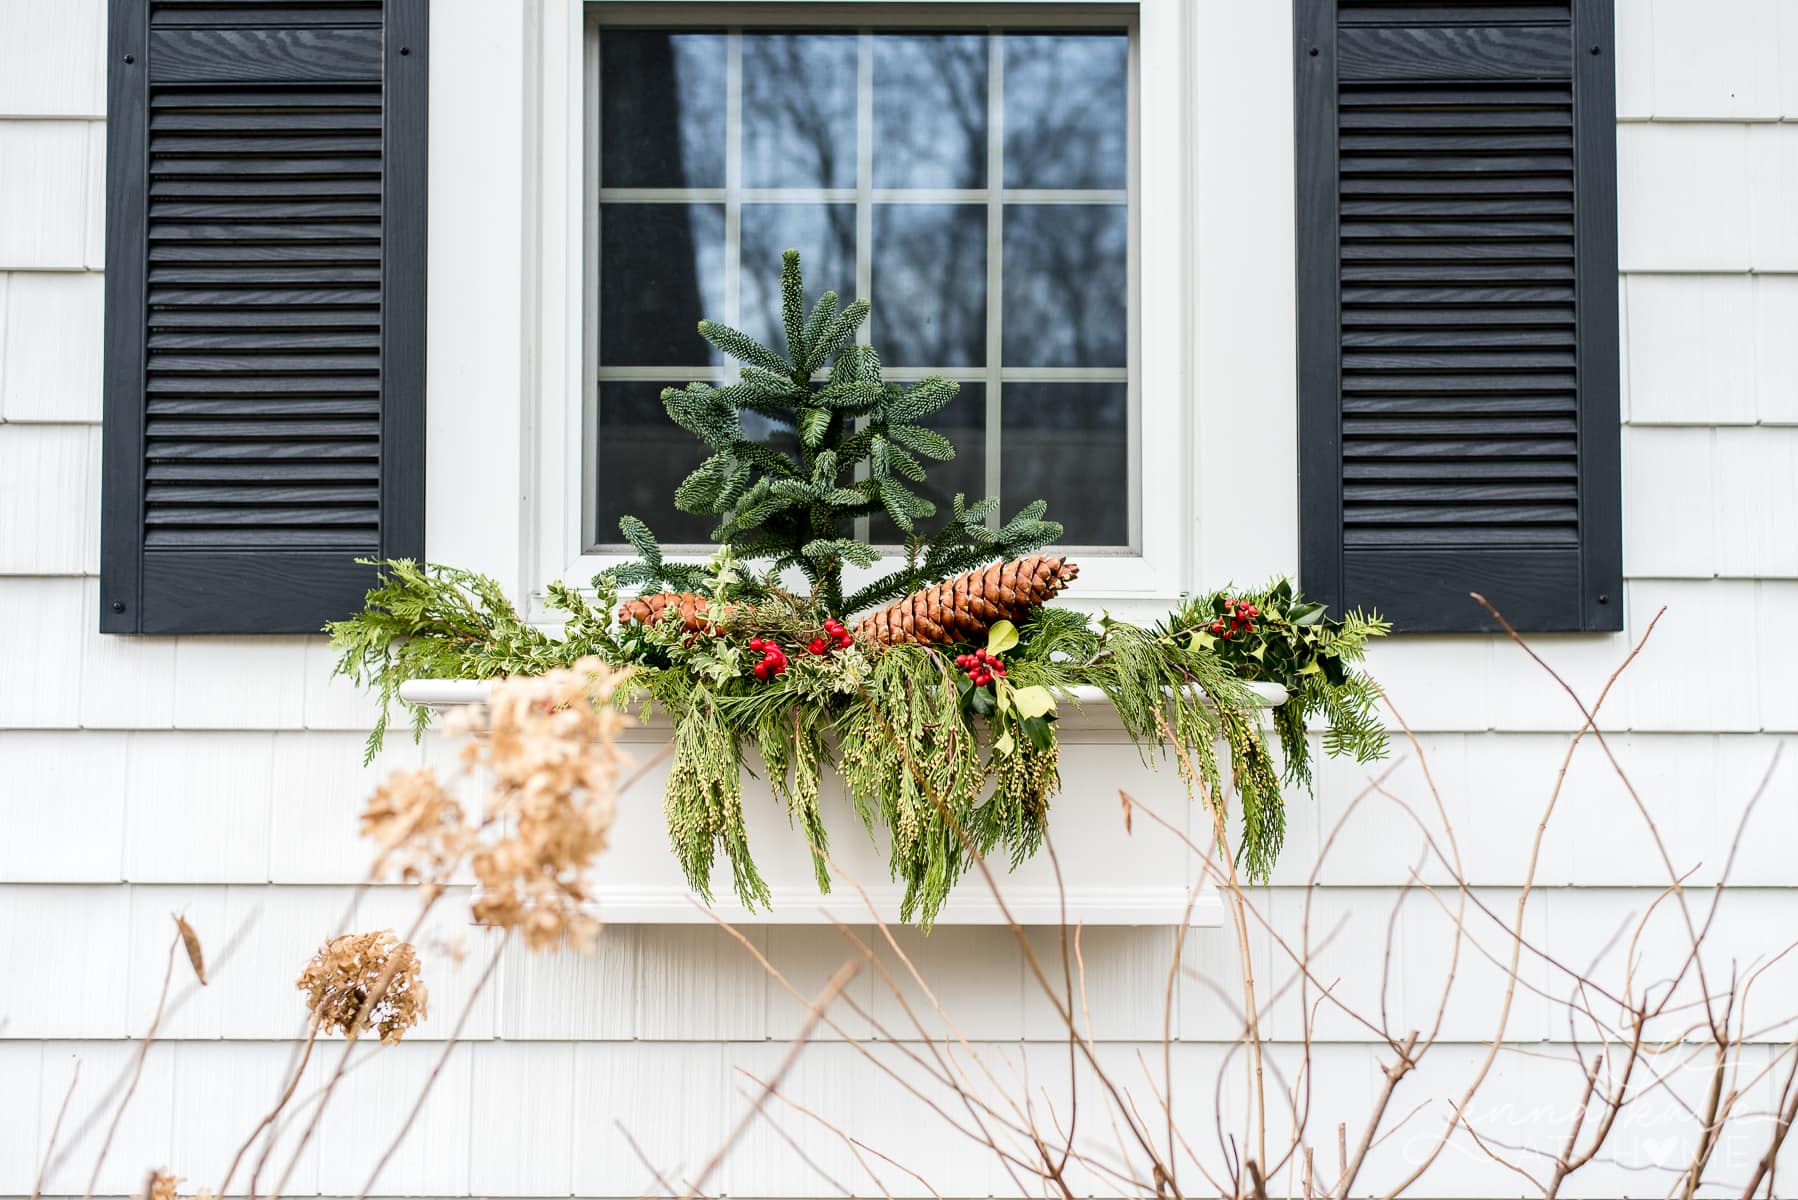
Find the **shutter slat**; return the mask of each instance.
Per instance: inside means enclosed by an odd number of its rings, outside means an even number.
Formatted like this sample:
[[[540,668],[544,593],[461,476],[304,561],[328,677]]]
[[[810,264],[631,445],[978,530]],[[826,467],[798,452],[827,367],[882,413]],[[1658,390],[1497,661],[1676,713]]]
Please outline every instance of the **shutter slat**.
[[[124,632],[307,632],[354,608],[373,576],[358,556],[417,556],[422,552],[423,239],[428,6],[423,0],[112,0],[113,89],[109,106],[108,485],[103,587],[118,602],[102,605],[103,628]]]

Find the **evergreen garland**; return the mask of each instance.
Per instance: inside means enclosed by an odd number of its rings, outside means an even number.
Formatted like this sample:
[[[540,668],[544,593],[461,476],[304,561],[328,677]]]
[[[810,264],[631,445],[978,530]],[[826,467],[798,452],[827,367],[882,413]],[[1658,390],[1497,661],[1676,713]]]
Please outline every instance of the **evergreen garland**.
[[[742,772],[757,768],[811,847],[819,889],[828,891],[829,822],[821,804],[823,771],[836,770],[862,825],[890,832],[892,877],[905,886],[901,917],[928,925],[972,862],[968,850],[1003,854],[1014,866],[1037,851],[1059,783],[1055,709],[1079,685],[1099,688],[1150,765],[1171,755],[1191,788],[1213,801],[1233,787],[1243,812],[1236,856],[1250,880],[1266,879],[1285,836],[1283,787],[1311,782],[1309,721],[1322,722],[1324,752],[1367,761],[1385,754],[1385,732],[1371,712],[1377,686],[1354,666],[1386,624],[1354,614],[1332,622],[1280,580],[1260,591],[1195,599],[1152,630],[1063,608],[1040,607],[1018,627],[996,627],[989,645],[1006,670],[1003,679],[977,686],[956,662],[975,648],[858,642],[817,654],[823,617],[770,580],[738,581],[727,552],[692,576],[715,598],[715,620],[696,636],[677,623],[613,623],[614,591],[604,590],[591,602],[571,588],[551,587],[548,602],[565,616],[561,638],[526,624],[493,581],[471,573],[401,561],[388,563],[364,613],[330,626],[342,673],[373,687],[384,711],[367,753],[378,750],[388,704],[405,680],[535,674],[592,653],[636,669],[618,702],[663,711],[674,726],[674,759],[664,798],[671,843],[694,890],[710,900],[717,856],[729,860],[734,894],[751,908],[772,904],[744,834]],[[1284,767],[1277,765],[1250,681],[1280,682],[1290,699],[1271,713]],[[753,677],[751,640],[786,647],[787,669],[765,681]],[[1258,609],[1247,634],[1223,640],[1210,632],[1225,604]],[[429,712],[413,710],[414,728],[422,731]]]
[[[958,385],[935,377],[905,387],[883,380],[878,353],[854,340],[869,308],[826,293],[806,310],[798,252],[786,252],[782,276],[784,354],[712,321],[698,326],[705,340],[743,364],[737,383],[664,390],[666,412],[713,452],[675,491],[680,510],[716,517],[719,552],[707,563],[668,562],[648,525],[627,515],[619,527],[637,557],[596,577],[594,601],[560,582],[548,588],[548,606],[564,615],[559,636],[527,623],[493,580],[467,571],[404,560],[387,562],[361,613],[329,626],[341,674],[374,688],[381,708],[366,750],[372,760],[403,681],[539,674],[591,654],[634,671],[617,701],[662,709],[673,724],[673,761],[664,799],[671,844],[693,889],[710,900],[718,854],[729,860],[734,893],[752,909],[773,901],[747,846],[741,778],[755,757],[798,834],[813,848],[817,886],[830,890],[821,773],[835,768],[865,829],[890,832],[892,877],[904,885],[901,917],[929,925],[976,854],[1003,853],[1014,866],[1039,850],[1060,771],[1055,709],[1079,685],[1099,688],[1148,763],[1173,753],[1190,789],[1216,804],[1232,788],[1244,814],[1236,855],[1251,880],[1265,880],[1284,840],[1283,784],[1310,785],[1309,722],[1322,720],[1324,751],[1366,761],[1385,753],[1385,733],[1372,712],[1378,688],[1353,665],[1387,625],[1356,613],[1334,621],[1281,580],[1254,594],[1213,593],[1184,604],[1153,630],[1041,604],[1074,573],[1059,560],[1028,591],[1019,574],[1049,569],[1043,561],[1012,562],[916,596],[912,594],[1000,559],[1018,559],[1060,537],[1040,500],[998,524],[996,499],[954,497],[948,517],[931,533],[922,527],[936,509],[913,489],[956,448],[923,423],[954,399]],[[910,596],[934,615],[901,621],[904,637],[984,636],[985,645],[885,644],[874,623],[853,636],[839,618]],[[880,552],[853,537],[856,520],[882,512],[907,536],[899,567],[845,596],[844,565],[877,566]],[[1290,698],[1272,713],[1284,768],[1276,767],[1251,681],[1279,682]],[[796,456],[747,438],[742,413],[756,413],[793,434]],[[965,589],[985,587],[977,621]],[[413,730],[421,734],[430,714],[415,708]],[[642,597],[617,610],[621,591]],[[810,594],[786,590],[796,576]]]

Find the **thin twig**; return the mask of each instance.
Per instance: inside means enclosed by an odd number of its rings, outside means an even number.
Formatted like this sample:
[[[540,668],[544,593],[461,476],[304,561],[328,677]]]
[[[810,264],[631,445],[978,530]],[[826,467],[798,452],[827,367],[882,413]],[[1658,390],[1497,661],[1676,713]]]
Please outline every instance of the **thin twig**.
[[[80,1074],[80,1059],[76,1057],[69,1085],[65,1092],[52,1127],[39,1170],[30,1195],[30,1200],[39,1200],[45,1180],[51,1165],[60,1131],[78,1083]]]
[[[812,1003],[811,1009],[799,1032],[792,1040],[776,1070],[755,1099],[700,1171],[683,1195],[683,1200],[695,1200],[702,1193],[706,1182],[757,1117],[768,1099],[775,1093],[809,1041],[824,1013],[861,969],[861,964],[851,960],[844,963],[833,975]]]
[[[371,1171],[355,1200],[366,1200],[382,1171],[393,1157],[416,1122],[431,1092],[459,1041],[468,1019],[482,993],[493,976],[512,933],[508,928],[503,934],[468,997],[440,1053],[404,1121]]]
[[[183,942],[178,929],[170,942],[164,976],[161,983],[157,1005],[146,1032],[140,1040],[134,1068],[130,1081],[114,1112],[106,1133],[97,1153],[83,1200],[91,1200],[105,1161],[110,1150],[125,1111],[134,1095],[140,1081],[149,1050],[161,1021],[171,979],[176,950]]]

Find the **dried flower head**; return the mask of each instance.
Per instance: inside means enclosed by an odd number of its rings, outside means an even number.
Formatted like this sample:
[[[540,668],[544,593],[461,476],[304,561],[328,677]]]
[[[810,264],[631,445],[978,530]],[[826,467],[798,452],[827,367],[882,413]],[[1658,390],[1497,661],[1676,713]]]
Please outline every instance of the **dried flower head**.
[[[352,1039],[368,1028],[378,1030],[382,1042],[393,1043],[427,1014],[427,997],[416,952],[410,944],[399,941],[390,930],[341,935],[326,943],[309,962],[295,984],[306,995],[313,1022],[326,1033],[341,1032]]]
[[[379,850],[370,872],[377,880],[397,866],[400,877],[408,883],[421,883],[432,890],[439,889],[472,845],[475,831],[467,824],[461,804],[443,787],[433,770],[425,768],[416,770],[396,770],[375,790],[361,817],[361,834],[376,841]]]
[[[146,1200],[177,1200],[177,1187],[180,1180],[171,1172],[160,1170],[152,1170],[149,1175],[146,1187]]]
[[[589,896],[586,874],[604,848],[615,813],[615,787],[619,759],[613,742],[622,717],[610,700],[624,674],[591,657],[543,675],[497,681],[485,706],[457,715],[450,724],[451,731],[471,736],[462,753],[468,768],[484,767],[492,778],[492,794],[483,825],[502,832],[475,850],[470,863],[480,885],[472,908],[477,922],[522,932],[533,951],[568,944],[585,949],[597,935],[598,923],[585,909]]]

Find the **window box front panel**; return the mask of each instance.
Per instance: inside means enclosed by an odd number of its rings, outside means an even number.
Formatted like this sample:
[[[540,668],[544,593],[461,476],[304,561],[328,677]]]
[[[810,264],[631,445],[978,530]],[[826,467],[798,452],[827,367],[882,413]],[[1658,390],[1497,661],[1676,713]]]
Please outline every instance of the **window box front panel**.
[[[1102,695],[1080,688],[1078,706],[1066,704],[1058,729],[1062,790],[1052,802],[1046,849],[1011,873],[1002,857],[989,860],[1012,918],[1025,925],[1220,925],[1222,903],[1208,882],[1204,858],[1139,810],[1127,823],[1119,790],[1184,833],[1197,847],[1211,846],[1211,819],[1202,802],[1190,801],[1171,759],[1148,768]],[[729,893],[729,870],[714,871],[717,899],[708,912],[686,882],[669,844],[661,804],[667,763],[660,763],[622,796],[610,848],[598,865],[597,905],[600,919],[613,923],[705,923],[717,917],[734,922],[789,924],[870,921],[869,902],[884,921],[897,922],[901,889],[889,881],[885,830],[870,840],[832,771],[824,774],[825,817],[840,881],[828,896],[818,893],[808,848],[764,783],[745,773],[743,804],[750,848],[775,897],[772,912],[749,913]],[[960,881],[937,920],[939,924],[1005,924],[1006,918],[976,870]],[[402,699],[441,710],[483,701],[490,685],[472,681],[414,681],[402,686]],[[626,726],[626,752],[641,763],[667,745],[672,731],[664,718]],[[1251,685],[1270,706],[1285,699],[1277,685]]]

